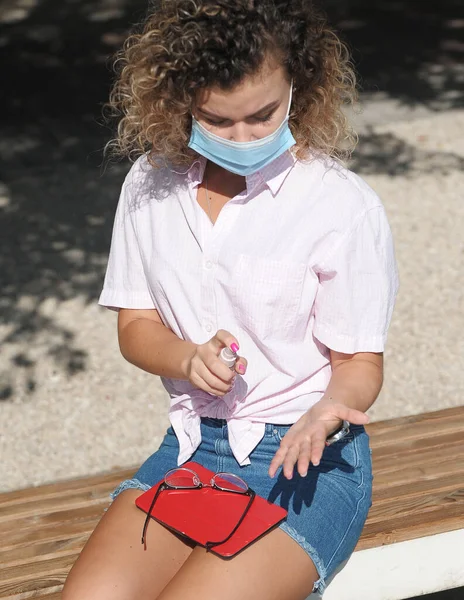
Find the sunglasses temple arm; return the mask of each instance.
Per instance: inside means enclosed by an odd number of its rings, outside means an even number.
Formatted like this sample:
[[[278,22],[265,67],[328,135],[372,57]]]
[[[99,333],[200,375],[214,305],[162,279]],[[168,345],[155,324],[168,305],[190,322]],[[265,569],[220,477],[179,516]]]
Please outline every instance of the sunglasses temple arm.
[[[206,542],[206,550],[214,546],[221,545],[229,540],[237,530],[243,521],[247,514],[255,498],[256,493],[252,490],[250,490],[250,499],[246,508],[244,512],[239,520],[229,535],[224,539],[220,541],[216,542]]]
[[[162,483],[158,488],[157,492],[154,496],[150,506],[144,523],[141,541],[142,545],[146,544],[145,543],[146,532],[153,508],[158,497],[160,493],[165,487]]]

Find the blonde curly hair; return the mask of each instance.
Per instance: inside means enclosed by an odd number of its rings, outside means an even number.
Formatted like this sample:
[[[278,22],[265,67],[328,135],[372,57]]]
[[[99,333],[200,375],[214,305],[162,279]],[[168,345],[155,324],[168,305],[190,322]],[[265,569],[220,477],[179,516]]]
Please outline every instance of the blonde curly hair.
[[[188,165],[198,155],[188,147],[192,122],[191,112],[198,90],[215,86],[224,90],[231,89],[248,76],[258,73],[270,55],[283,65],[295,88],[289,125],[296,142],[294,151],[297,158],[304,159],[316,151],[340,159],[347,159],[356,144],[356,135],[350,127],[342,108],[356,100],[356,80],[347,47],[330,28],[323,13],[315,7],[312,0],[158,0],[140,28],[129,36],[115,61],[116,79],[106,106],[110,116],[119,120],[116,138],[109,143],[112,154],[134,159],[141,154],[147,154],[149,161],[156,167],[160,157],[166,162],[177,165]]]

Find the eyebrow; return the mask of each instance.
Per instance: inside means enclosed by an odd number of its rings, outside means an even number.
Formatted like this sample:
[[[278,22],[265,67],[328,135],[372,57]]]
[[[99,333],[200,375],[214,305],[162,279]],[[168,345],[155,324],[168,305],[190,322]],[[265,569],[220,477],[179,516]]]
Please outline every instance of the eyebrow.
[[[264,106],[254,113],[245,117],[247,119],[259,116],[262,113],[275,108],[280,104],[280,100],[276,100]],[[197,107],[198,111],[207,116],[220,120],[228,120],[228,118],[212,113],[201,108]]]

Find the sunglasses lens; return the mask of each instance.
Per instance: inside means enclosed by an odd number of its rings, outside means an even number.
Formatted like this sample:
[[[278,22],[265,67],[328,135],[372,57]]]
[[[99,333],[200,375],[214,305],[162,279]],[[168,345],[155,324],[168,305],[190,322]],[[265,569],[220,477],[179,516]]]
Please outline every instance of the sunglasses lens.
[[[241,478],[230,473],[219,473],[214,476],[213,481],[217,487],[225,491],[229,491],[236,492],[246,493],[248,489],[248,485]]]
[[[165,482],[170,486],[174,488],[194,488],[198,487],[199,481],[196,475],[189,470],[180,468],[181,469],[174,469],[168,472],[165,477]]]

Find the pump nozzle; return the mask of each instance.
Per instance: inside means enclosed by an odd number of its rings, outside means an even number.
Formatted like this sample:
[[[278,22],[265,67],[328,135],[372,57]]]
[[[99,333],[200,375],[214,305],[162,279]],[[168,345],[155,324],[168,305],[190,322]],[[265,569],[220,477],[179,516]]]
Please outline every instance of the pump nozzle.
[[[234,369],[235,365],[236,362],[238,358],[237,354],[227,347],[226,347],[221,350],[219,357],[224,364],[226,364],[230,369]]]

